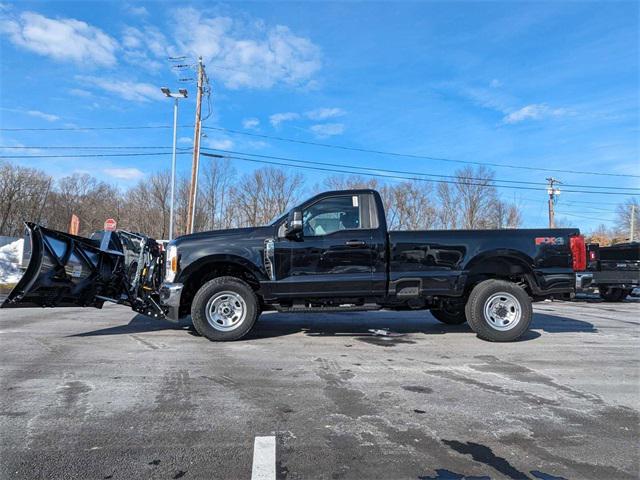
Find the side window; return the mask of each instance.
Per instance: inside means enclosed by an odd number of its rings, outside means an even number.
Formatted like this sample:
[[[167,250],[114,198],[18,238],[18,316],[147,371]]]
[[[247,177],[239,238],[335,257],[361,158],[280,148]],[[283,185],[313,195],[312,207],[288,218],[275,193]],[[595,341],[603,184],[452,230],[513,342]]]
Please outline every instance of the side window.
[[[330,197],[323,199],[304,210],[303,215],[303,232],[305,236],[317,236],[326,235],[341,230],[361,228],[361,221],[359,199],[358,195],[340,196]]]

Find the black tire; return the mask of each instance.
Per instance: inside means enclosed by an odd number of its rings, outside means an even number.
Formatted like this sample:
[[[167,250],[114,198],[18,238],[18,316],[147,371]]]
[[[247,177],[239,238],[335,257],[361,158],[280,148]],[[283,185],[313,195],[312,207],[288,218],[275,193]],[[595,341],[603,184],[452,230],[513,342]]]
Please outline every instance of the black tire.
[[[463,305],[455,305],[447,303],[443,303],[442,308],[434,308],[430,310],[431,315],[441,322],[450,325],[457,325],[465,323],[467,320],[464,307]]]
[[[253,289],[246,282],[234,277],[224,276],[215,278],[202,286],[197,292],[192,302],[191,313],[193,325],[199,334],[212,341],[230,341],[239,339],[246,335],[254,325],[260,312],[259,301]],[[233,304],[238,307],[238,311],[244,312],[244,315],[238,314],[238,319],[236,324],[225,327],[222,323],[216,322],[214,317],[207,314],[211,302],[221,301],[222,303]]]
[[[492,279],[481,282],[474,287],[465,306],[465,311],[468,323],[477,336],[484,340],[495,342],[508,342],[517,340],[528,330],[532,319],[532,302],[526,291],[521,287],[511,282]],[[486,309],[491,310],[491,305],[495,305],[497,314],[488,317],[484,314]],[[512,314],[514,317],[510,323],[508,319]],[[503,320],[505,325],[496,325]]]
[[[599,294],[601,298],[607,302],[619,302],[623,300],[628,295],[626,290],[621,288],[611,287],[606,286],[602,285],[603,286],[599,286]]]

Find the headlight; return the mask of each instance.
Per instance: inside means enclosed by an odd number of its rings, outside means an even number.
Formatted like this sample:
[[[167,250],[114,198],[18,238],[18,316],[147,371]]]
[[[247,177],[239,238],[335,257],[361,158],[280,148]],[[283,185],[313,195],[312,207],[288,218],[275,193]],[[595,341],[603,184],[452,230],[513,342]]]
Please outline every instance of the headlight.
[[[178,270],[178,257],[177,248],[174,244],[169,244],[166,253],[165,278],[165,282],[173,282],[175,278],[176,274]]]

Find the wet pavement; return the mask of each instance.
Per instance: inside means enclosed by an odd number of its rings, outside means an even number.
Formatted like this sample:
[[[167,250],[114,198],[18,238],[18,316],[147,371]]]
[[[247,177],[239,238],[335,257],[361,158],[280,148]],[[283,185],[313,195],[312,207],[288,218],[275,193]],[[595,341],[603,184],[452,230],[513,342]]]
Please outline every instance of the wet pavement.
[[[519,343],[497,344],[481,341],[465,326],[440,325],[428,312],[372,312],[332,314],[263,314],[249,339],[218,345],[194,334],[188,325],[177,325],[136,315],[125,307],[108,306],[103,309],[0,310],[0,443],[0,478],[130,479],[135,478],[251,478],[255,437],[276,437],[276,478],[377,479],[616,479],[639,478],[640,304],[636,299],[616,304],[592,300],[576,302],[544,302],[536,304],[533,328]],[[389,330],[392,336],[370,330]]]

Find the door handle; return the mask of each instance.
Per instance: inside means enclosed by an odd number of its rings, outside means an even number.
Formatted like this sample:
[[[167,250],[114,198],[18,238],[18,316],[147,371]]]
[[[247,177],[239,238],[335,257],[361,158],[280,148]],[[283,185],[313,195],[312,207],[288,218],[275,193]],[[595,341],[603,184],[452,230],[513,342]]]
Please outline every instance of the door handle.
[[[362,247],[366,246],[366,242],[365,241],[357,240],[350,240],[344,243],[348,246],[351,247]]]

